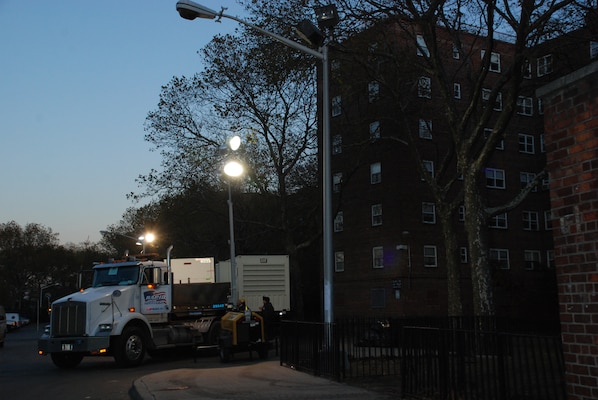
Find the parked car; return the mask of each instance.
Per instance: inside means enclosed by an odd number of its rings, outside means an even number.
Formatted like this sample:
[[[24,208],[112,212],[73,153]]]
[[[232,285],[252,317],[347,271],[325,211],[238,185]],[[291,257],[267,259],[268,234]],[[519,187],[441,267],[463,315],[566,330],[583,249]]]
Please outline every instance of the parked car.
[[[5,340],[7,331],[7,327],[6,314],[5,310],[3,306],[0,306],[0,347],[3,347],[4,345]]]
[[[6,315],[6,322],[8,331],[11,331],[20,328],[22,325],[22,321],[19,313],[11,312],[7,312]]]

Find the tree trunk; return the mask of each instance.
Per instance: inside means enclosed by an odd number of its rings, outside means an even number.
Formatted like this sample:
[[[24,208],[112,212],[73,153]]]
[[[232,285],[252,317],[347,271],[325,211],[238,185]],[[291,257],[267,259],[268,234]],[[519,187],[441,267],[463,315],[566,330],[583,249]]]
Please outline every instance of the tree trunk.
[[[492,277],[488,257],[487,220],[479,197],[476,190],[472,190],[472,186],[478,185],[475,180],[470,180],[465,182],[465,207],[467,211],[465,214],[465,227],[468,239],[468,245],[470,253],[470,258],[472,279],[474,316],[493,316],[495,312]]]
[[[447,281],[448,299],[448,316],[463,316],[461,287],[459,265],[459,258],[457,238],[452,221],[452,212],[444,210],[439,208],[439,214],[444,240],[446,255]]]

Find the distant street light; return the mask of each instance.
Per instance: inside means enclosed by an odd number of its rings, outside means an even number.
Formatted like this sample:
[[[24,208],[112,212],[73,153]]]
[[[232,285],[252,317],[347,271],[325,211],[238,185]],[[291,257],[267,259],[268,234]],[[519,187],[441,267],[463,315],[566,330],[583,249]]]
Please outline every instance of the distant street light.
[[[135,245],[142,246],[141,254],[145,254],[146,250],[146,243],[152,243],[155,239],[155,235],[152,233],[147,233],[138,237],[135,237],[124,234],[118,232],[102,230],[99,232],[103,235],[116,235],[128,238],[136,241]]]
[[[230,242],[231,294],[231,298],[230,302],[234,305],[237,305],[238,295],[236,281],[236,257],[234,231],[234,223],[233,210],[232,193],[230,179],[227,179],[228,189],[228,195],[229,225]],[[235,178],[241,176],[244,172],[243,166],[238,161],[231,159],[225,163],[223,170],[226,175],[231,178]],[[227,153],[233,152],[239,149],[241,142],[240,136],[235,136],[228,141],[228,146],[224,147]]]
[[[332,194],[330,120],[329,75],[328,46],[325,34],[308,20],[302,21],[298,27],[299,34],[312,45],[319,47],[318,51],[259,27],[245,20],[224,13],[225,8],[218,12],[189,0],[181,0],[176,3],[176,8],[182,18],[192,20],[197,18],[216,19],[217,23],[223,18],[231,19],[251,28],[291,48],[313,56],[322,61],[322,149],[323,219],[323,224],[324,302],[324,322],[333,323],[333,274],[334,268],[332,238]],[[319,27],[325,30],[331,30],[339,21],[336,5],[326,5],[315,9]]]
[[[146,243],[150,243],[154,241],[155,237],[155,235],[151,233],[147,233],[147,234],[141,236],[140,235],[138,239],[142,246],[142,250],[141,254],[145,254],[146,252]]]

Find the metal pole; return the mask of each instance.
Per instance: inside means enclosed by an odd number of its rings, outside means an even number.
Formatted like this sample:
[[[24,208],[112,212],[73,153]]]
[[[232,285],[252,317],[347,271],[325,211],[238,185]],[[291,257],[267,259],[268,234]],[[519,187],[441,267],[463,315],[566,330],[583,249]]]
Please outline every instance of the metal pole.
[[[322,128],[323,136],[322,140],[323,186],[323,265],[324,293],[323,297],[324,307],[324,322],[331,324],[334,320],[333,289],[333,259],[332,224],[332,192],[331,159],[330,116],[329,72],[328,49],[328,45],[324,44],[322,48],[322,118],[323,124]]]
[[[39,333],[40,313],[41,304],[41,300],[43,288],[40,284],[40,292],[38,300],[37,314],[36,333],[40,334]]]
[[[238,298],[236,283],[236,260],[235,249],[234,228],[233,205],[231,188],[230,181],[228,181],[228,190],[229,198],[228,196],[229,219],[230,243],[230,258],[231,278],[230,276],[231,284],[231,300],[232,304],[236,306]]]

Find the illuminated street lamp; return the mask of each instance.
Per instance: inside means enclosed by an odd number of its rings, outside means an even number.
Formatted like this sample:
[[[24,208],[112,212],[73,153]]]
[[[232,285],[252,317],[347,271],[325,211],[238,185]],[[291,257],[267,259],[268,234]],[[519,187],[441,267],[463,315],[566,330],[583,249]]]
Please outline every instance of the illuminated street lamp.
[[[141,254],[145,254],[146,248],[146,243],[152,243],[155,239],[155,235],[152,233],[147,233],[138,237],[135,237],[124,234],[117,232],[113,232],[102,230],[99,232],[103,235],[116,235],[131,239],[136,241],[135,245],[142,246]]]
[[[138,241],[137,245],[142,245],[142,250],[141,254],[145,254],[146,252],[146,243],[150,243],[154,241],[155,237],[155,235],[151,233],[146,234],[138,237]]]
[[[333,293],[332,288],[333,272],[332,219],[332,192],[330,128],[329,68],[328,51],[328,46],[326,42],[326,36],[308,20],[302,21],[298,27],[298,31],[303,38],[320,49],[316,50],[259,27],[249,22],[231,15],[224,14],[224,7],[219,13],[190,0],[181,0],[176,3],[176,8],[182,18],[190,20],[198,18],[215,19],[218,23],[223,18],[231,19],[251,28],[289,47],[315,57],[322,61],[322,147],[323,221],[324,305],[324,322],[333,323]],[[339,19],[335,5],[322,6],[315,9],[319,27],[325,30],[329,30],[338,23]]]
[[[237,305],[238,295],[236,280],[237,273],[236,268],[236,257],[234,233],[234,227],[233,206],[230,179],[227,179],[228,189],[228,196],[229,226],[230,242],[231,286],[231,297],[230,301],[233,305]],[[236,178],[240,176],[244,173],[243,165],[234,159],[228,159],[225,164],[223,170],[226,175],[231,178]],[[228,141],[228,146],[224,147],[226,152],[233,152],[239,149],[241,142],[240,136],[235,136]]]

